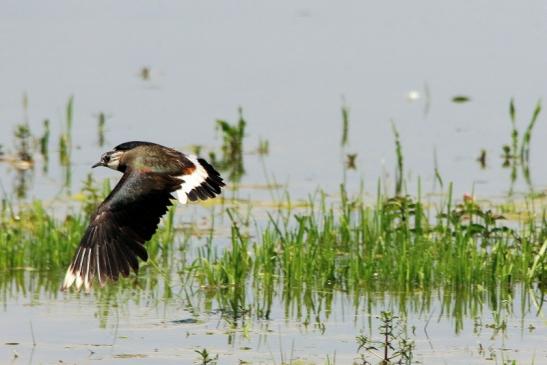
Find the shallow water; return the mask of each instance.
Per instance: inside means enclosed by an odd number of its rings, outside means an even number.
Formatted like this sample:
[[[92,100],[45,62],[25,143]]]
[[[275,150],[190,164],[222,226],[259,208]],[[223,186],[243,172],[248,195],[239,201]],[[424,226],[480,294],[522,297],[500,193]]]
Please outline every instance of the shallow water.
[[[510,142],[509,99],[515,96],[518,128],[524,132],[537,100],[546,96],[547,30],[545,2],[488,1],[470,4],[429,1],[386,3],[350,1],[334,5],[326,1],[279,1],[269,4],[241,1],[226,3],[97,1],[83,5],[67,1],[45,2],[2,0],[0,15],[0,143],[6,153],[13,152],[13,127],[27,119],[34,135],[41,135],[43,119],[51,119],[50,162],[47,174],[40,159],[25,180],[18,180],[15,168],[0,163],[0,189],[11,198],[21,181],[27,182],[26,199],[38,198],[64,206],[70,194],[79,191],[90,168],[104,150],[127,140],[148,140],[186,150],[198,143],[208,151],[219,147],[220,139],[214,128],[215,119],[237,120],[237,108],[241,105],[248,123],[245,164],[246,171],[238,197],[258,202],[271,201],[270,190],[255,188],[276,180],[292,198],[304,199],[319,186],[336,196],[344,176],[350,189],[357,190],[362,180],[368,192],[375,192],[378,179],[392,192],[394,184],[395,150],[390,121],[400,130],[409,193],[415,194],[420,176],[423,192],[440,191],[434,175],[435,158],[445,186],[453,181],[456,194],[471,191],[483,198],[505,198],[511,186],[510,170],[502,167],[501,146]],[[198,293],[191,311],[186,297],[164,298],[150,290],[123,290],[107,301],[101,296],[68,294],[31,287],[25,279],[25,292],[13,291],[1,297],[0,362],[29,363],[156,362],[189,363],[198,357],[194,350],[202,347],[219,356],[219,364],[233,364],[240,360],[269,364],[298,359],[323,364],[327,356],[344,365],[357,356],[355,337],[362,331],[375,334],[379,312],[399,305],[398,293],[373,293],[355,310],[352,298],[335,292],[331,310],[318,309],[307,325],[292,312],[285,313],[279,292],[269,321],[250,318],[233,329],[220,313],[214,299],[208,307]],[[411,300],[404,306],[409,328],[415,326],[416,358],[425,363],[501,363],[505,360],[539,364],[547,363],[545,308],[539,310],[529,302],[521,309],[521,290],[516,290],[510,311],[502,311],[508,327],[495,335],[492,303],[470,305],[461,313],[442,312],[444,297],[458,294],[439,290],[426,308]],[[64,124],[65,103],[74,94],[74,124],[70,187],[62,189],[65,172],[58,162],[58,137]],[[543,156],[547,154],[545,114],[541,114],[533,135],[530,165],[534,190],[543,191],[547,185]],[[350,108],[349,147],[341,149],[341,110],[344,103]],[[193,206],[178,217],[178,223],[198,222],[208,214]],[[105,147],[98,147],[97,117],[102,112],[107,115]],[[344,153],[357,153],[356,171],[343,171]],[[270,154],[262,158],[253,153],[261,138],[269,140]],[[104,168],[91,170],[97,181],[120,176]],[[219,224],[218,246],[222,247],[229,230],[229,222]],[[514,190],[525,194],[529,188],[519,171]],[[487,151],[487,167],[482,170],[476,160],[482,148]],[[472,101],[460,105],[451,101],[455,95],[468,95]],[[151,69],[148,81],[139,76],[143,67]],[[30,104],[25,112],[21,99],[26,92]],[[410,91],[418,92],[418,100],[407,99]],[[258,212],[257,219],[267,219],[266,214]],[[155,285],[163,289],[162,279]]]
[[[448,310],[451,304],[443,299],[448,293],[433,294],[430,302],[425,294],[418,292],[409,295],[408,302],[403,307],[396,293],[371,293],[356,306],[351,297],[337,292],[325,308],[319,300],[315,309],[294,303],[288,307],[278,298],[268,319],[242,318],[234,322],[220,314],[219,305],[214,300],[205,306],[201,294],[188,297],[182,294],[169,298],[155,297],[149,293],[128,290],[111,300],[99,299],[91,295],[68,294],[19,296],[5,301],[2,316],[3,329],[1,341],[0,356],[5,362],[13,357],[15,363],[50,363],[62,361],[66,363],[86,363],[98,360],[102,363],[141,362],[189,363],[199,357],[193,350],[205,347],[213,356],[219,354],[219,364],[231,364],[245,361],[255,364],[270,364],[293,360],[303,360],[317,364],[325,363],[327,358],[336,359],[336,363],[349,363],[357,357],[355,336],[362,333],[376,338],[378,322],[375,317],[382,310],[388,309],[406,314],[407,331],[415,342],[414,359],[423,363],[478,364],[515,360],[519,363],[544,363],[547,358],[545,344],[545,308],[537,315],[533,305],[526,304],[521,308],[521,288],[515,292],[515,303],[495,311],[488,303],[474,311],[469,303],[464,306],[464,313]],[[499,313],[506,326],[503,330],[496,330],[495,313]]]

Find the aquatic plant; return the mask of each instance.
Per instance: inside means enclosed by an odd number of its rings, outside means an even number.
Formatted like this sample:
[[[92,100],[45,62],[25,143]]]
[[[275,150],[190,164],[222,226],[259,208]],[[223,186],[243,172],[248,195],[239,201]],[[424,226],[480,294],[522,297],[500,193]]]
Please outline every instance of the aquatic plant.
[[[47,173],[49,166],[49,150],[50,128],[50,123],[48,119],[43,120],[43,135],[39,138],[40,154],[42,155],[43,161],[42,166],[43,172]]]
[[[259,143],[257,149],[257,154],[260,155],[265,156],[263,155],[268,155],[270,150],[269,147],[269,141],[266,139],[262,139],[262,137],[259,141]]]
[[[238,108],[239,117],[238,122],[232,125],[227,120],[216,120],[216,128],[221,132],[222,136],[221,156],[219,160],[214,153],[210,153],[210,158],[213,164],[223,171],[228,171],[229,179],[237,182],[245,172],[243,161],[243,142],[245,135],[246,120],[244,118],[242,108]]]
[[[413,290],[420,290],[426,298],[437,288],[449,293],[456,293],[459,299],[454,304],[449,296],[443,306],[462,305],[468,300],[488,295],[511,296],[511,287],[520,283],[530,286],[545,285],[547,273],[545,269],[543,243],[547,237],[546,223],[529,217],[519,229],[509,228],[501,214],[483,207],[470,197],[459,203],[453,202],[451,195],[443,205],[434,208],[425,206],[423,202],[407,196],[389,198],[379,195],[374,205],[367,206],[361,197],[350,198],[342,187],[340,204],[328,206],[324,193],[318,201],[310,199],[308,207],[291,214],[291,220],[270,216],[270,224],[253,238],[241,232],[237,221],[233,220],[230,248],[220,253],[209,247],[200,250],[198,256],[189,268],[202,288],[215,295],[221,306],[233,312],[253,309],[258,318],[267,318],[271,310],[273,292],[280,290],[286,305],[310,301],[315,308],[322,300],[327,307],[335,291],[350,293],[357,304],[365,293],[387,290],[401,294],[402,301]],[[247,284],[257,296],[251,309],[246,299]],[[461,314],[462,308],[455,307],[452,312]],[[437,215],[431,216],[431,211],[439,211]]]
[[[346,153],[346,158],[345,167],[349,170],[355,170],[356,168],[356,162],[357,154],[353,153],[348,153],[347,155]]]
[[[509,107],[509,112],[512,129],[511,132],[511,143],[502,146],[503,167],[511,167],[511,179],[510,196],[512,193],[514,184],[517,178],[517,165],[520,165],[524,178],[531,189],[532,187],[529,164],[530,156],[530,146],[532,135],[532,133],[542,109],[541,102],[537,102],[530,120],[526,129],[519,144],[519,131],[516,124],[516,109],[514,99],[511,99]]]
[[[66,105],[65,122],[64,130],[62,132],[59,138],[59,158],[61,166],[68,166],[70,163],[70,157],[72,145],[72,137],[73,115],[73,105],[74,99],[71,95]]]
[[[349,109],[345,104],[341,106],[342,122],[342,129],[341,146],[343,147],[348,145],[349,129]]]
[[[530,143],[533,129],[536,124],[537,120],[542,109],[541,103],[538,101],[536,104],[533,114],[527,127],[523,135],[521,145],[520,154],[521,162],[525,161],[525,162],[529,161]]]
[[[413,350],[415,346],[414,342],[407,337],[405,333],[403,324],[399,317],[395,316],[392,312],[386,311],[382,311],[378,318],[381,323],[378,329],[381,339],[377,340],[365,335],[360,335],[356,337],[358,345],[359,359],[361,364],[366,365],[371,365],[374,363],[369,360],[373,356],[376,360],[380,360],[380,364],[388,365],[391,364],[413,364]]]
[[[452,102],[455,103],[459,104],[466,103],[471,101],[471,99],[469,96],[463,95],[457,95],[453,97],[452,98]]]
[[[199,356],[198,360],[197,360],[196,364],[205,365],[214,365],[216,364],[219,357],[218,354],[216,356],[212,357],[208,350],[205,348],[201,349],[203,350],[194,350]]]
[[[32,141],[32,137],[28,123],[23,123],[16,125],[14,133],[16,154],[19,161],[29,162],[33,161]]]
[[[395,150],[397,161],[396,169],[395,174],[396,184],[395,191],[395,195],[399,195],[402,193],[404,178],[404,164],[402,148],[400,137],[399,133],[394,123],[392,121],[392,130],[394,135],[395,143]]]
[[[105,141],[105,134],[106,116],[102,111],[98,116],[98,124],[97,128],[98,132],[98,145],[103,148]]]

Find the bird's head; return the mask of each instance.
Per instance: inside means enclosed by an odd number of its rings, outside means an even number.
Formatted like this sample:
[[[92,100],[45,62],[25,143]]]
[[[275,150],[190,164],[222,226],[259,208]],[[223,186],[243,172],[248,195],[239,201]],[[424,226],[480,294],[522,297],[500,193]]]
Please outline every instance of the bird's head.
[[[131,165],[135,158],[147,153],[143,148],[157,145],[153,143],[140,141],[131,141],[120,144],[111,151],[104,153],[101,157],[100,161],[92,166],[93,168],[99,166],[104,166],[118,171],[125,172],[127,165]]]
[[[124,151],[112,150],[102,154],[100,161],[93,165],[92,168],[99,167],[97,166],[102,166],[110,168],[114,170],[121,170],[120,167],[120,161],[121,157],[124,153]]]

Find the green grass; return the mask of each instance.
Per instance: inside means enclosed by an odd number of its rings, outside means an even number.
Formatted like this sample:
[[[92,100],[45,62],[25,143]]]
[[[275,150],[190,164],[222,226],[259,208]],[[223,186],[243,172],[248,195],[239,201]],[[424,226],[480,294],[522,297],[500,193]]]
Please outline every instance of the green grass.
[[[77,209],[78,213],[74,214],[69,213],[61,217],[45,207],[41,201],[35,201],[28,205],[15,205],[3,199],[0,214],[0,288],[5,296],[14,289],[16,293],[29,290],[43,290],[54,293],[59,291],[62,278],[78,245],[92,213],[97,205],[106,195],[109,190],[109,185],[107,179],[99,189],[89,175],[84,184],[83,192],[76,197],[81,201],[82,209]],[[169,285],[173,274],[177,269],[174,242],[179,240],[175,235],[174,219],[175,211],[174,206],[166,215],[160,228],[151,241],[146,244],[149,255],[149,261],[141,264],[140,276],[146,277],[148,269],[153,271],[152,279],[157,282],[160,278]],[[125,283],[113,286],[120,290],[131,286],[129,278]],[[111,292],[107,285],[106,292]],[[97,290],[98,294],[106,291]]]
[[[328,203],[325,194],[309,201],[307,207],[288,215],[283,211],[271,217],[265,227],[251,232],[232,210],[225,211],[231,222],[230,247],[222,251],[214,249],[214,235],[209,236],[209,244],[197,250],[197,258],[185,269],[191,271],[201,286],[211,288],[229,288],[244,287],[249,282],[260,288],[272,288],[279,284],[286,289],[340,290],[357,294],[362,291],[388,289],[392,291],[426,290],[440,287],[456,291],[479,287],[494,290],[500,285],[546,283],[547,222],[529,211],[520,224],[510,223],[497,213],[483,208],[472,200],[456,203],[449,196],[441,206],[427,206],[423,201],[406,196],[390,198],[380,195],[373,204],[366,204],[361,195],[350,197],[342,185],[339,202]],[[87,223],[86,214],[69,215],[58,220],[37,201],[16,211],[5,202],[0,218],[0,271],[35,270],[42,272],[66,267]],[[160,266],[165,267],[173,260],[167,250],[175,239],[174,214],[172,209],[156,237],[147,246],[153,260],[163,260]],[[90,200],[99,201],[108,189],[106,184],[101,194],[86,181],[84,210],[88,215],[92,210]]]
[[[235,320],[252,310],[258,318],[268,318],[275,297],[281,297],[288,315],[295,307],[315,312],[320,308],[329,308],[336,293],[347,295],[357,309],[362,300],[381,293],[389,293],[399,298],[400,310],[404,312],[417,292],[425,309],[436,295],[441,297],[443,311],[457,318],[456,330],[462,326],[461,320],[466,312],[477,313],[486,301],[496,311],[504,301],[512,303],[515,287],[531,288],[544,287],[547,281],[546,243],[547,227],[544,218],[528,218],[518,224],[506,221],[499,215],[470,200],[458,204],[449,197],[441,206],[432,207],[409,197],[387,198],[379,195],[374,204],[365,204],[361,196],[350,198],[342,186],[340,202],[328,204],[324,194],[318,199],[311,199],[307,210],[293,214],[287,222],[283,216],[271,217],[269,225],[258,233],[244,234],[240,223],[232,221],[231,246],[222,252],[212,250],[210,244],[200,251],[197,258],[187,270],[192,272],[201,287],[217,300]],[[524,297],[521,304],[526,307],[530,302]],[[252,300],[247,299],[250,291],[253,295]]]
[[[534,262],[545,261],[537,256],[547,236],[544,222],[529,221],[516,231],[497,222],[497,217],[491,212],[482,210],[474,203],[461,204],[453,208],[448,204],[442,208],[441,213],[431,221],[422,202],[406,197],[387,199],[380,196],[376,205],[367,207],[360,198],[351,200],[342,190],[341,205],[327,205],[324,199],[311,203],[308,211],[295,215],[287,227],[274,220],[255,240],[241,234],[236,224],[232,229],[232,247],[221,255],[212,259],[203,255],[193,264],[206,285],[215,286],[237,285],[252,277],[264,279],[274,277],[282,281],[284,286],[310,285],[319,289],[333,287],[345,290],[388,287],[392,290],[422,289],[441,285],[456,288],[478,285],[493,287],[499,282],[531,281],[544,278],[546,268],[535,266],[534,274],[528,274]]]
[[[221,157],[217,158],[216,154],[212,152],[209,157],[212,163],[222,171],[226,172],[230,181],[238,182],[245,173],[243,156],[244,152],[243,147],[243,143],[245,136],[246,121],[243,116],[243,112],[242,107],[238,109],[239,118],[237,123],[231,124],[225,120],[216,120],[216,129],[221,132],[222,140],[221,153]]]

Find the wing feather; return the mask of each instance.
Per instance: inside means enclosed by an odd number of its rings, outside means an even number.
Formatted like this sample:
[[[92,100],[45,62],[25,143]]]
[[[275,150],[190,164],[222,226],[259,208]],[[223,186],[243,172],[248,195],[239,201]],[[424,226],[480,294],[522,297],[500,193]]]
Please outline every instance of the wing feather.
[[[67,289],[75,284],[77,289],[83,287],[89,290],[96,275],[102,287],[109,280],[116,281],[120,275],[127,276],[133,271],[137,272],[139,266],[137,257],[145,261],[149,258],[144,245],[156,231],[161,218],[167,211],[172,199],[171,193],[181,188],[181,180],[176,178],[155,173],[138,173],[127,170],[114,189],[100,206],[92,217],[90,223],[83,236],[78,249],[66,273],[62,288]]]
[[[192,155],[188,155],[180,154],[181,167],[181,175],[175,176],[182,181],[180,189],[177,190],[177,197],[180,203],[185,204],[188,200],[195,201],[199,199],[204,200],[212,198],[221,193],[221,189],[225,184],[219,172],[217,171],[205,160]]]

